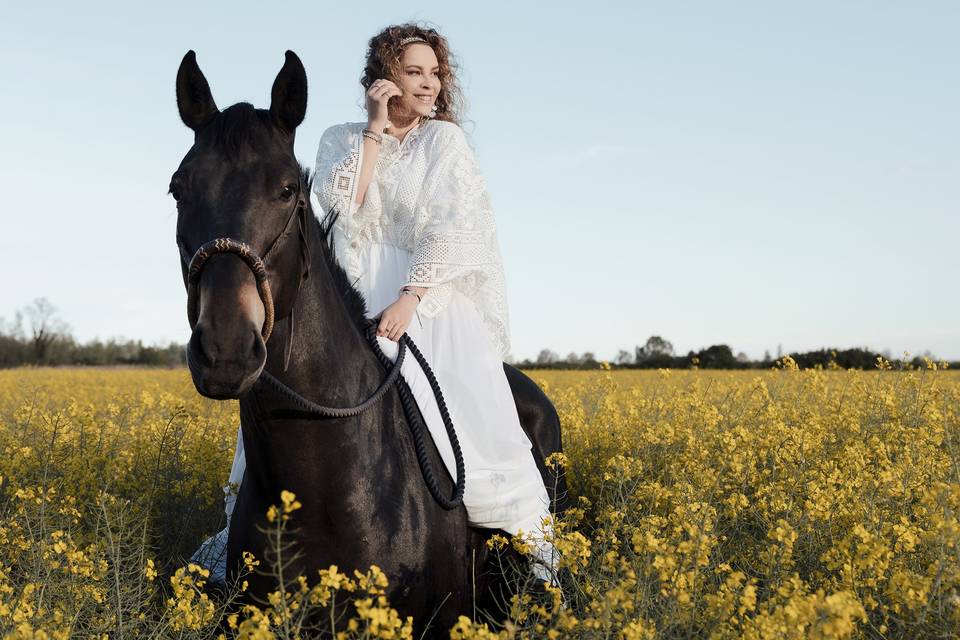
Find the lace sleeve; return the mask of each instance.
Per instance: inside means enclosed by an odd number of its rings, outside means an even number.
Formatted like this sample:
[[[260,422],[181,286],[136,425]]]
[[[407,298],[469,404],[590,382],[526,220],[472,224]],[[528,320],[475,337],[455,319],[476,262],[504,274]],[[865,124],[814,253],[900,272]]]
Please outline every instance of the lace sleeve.
[[[362,137],[353,136],[346,125],[335,125],[326,129],[322,135],[317,152],[313,190],[325,214],[338,210],[342,215],[351,219],[359,206],[355,201],[362,156]]]
[[[438,136],[433,154],[434,159],[427,174],[415,217],[414,246],[406,284],[429,288],[428,293],[418,309],[426,317],[434,316],[444,309],[455,290],[473,300],[490,334],[494,346],[502,356],[509,351],[508,313],[505,292],[505,282],[494,217],[483,177],[462,130],[452,123],[445,123],[442,136]]]
[[[312,191],[324,214],[338,212],[334,226],[338,234],[337,243],[344,267],[356,279],[360,267],[355,250],[361,238],[369,235],[370,228],[378,223],[382,206],[376,181],[376,170],[361,205],[356,202],[360,170],[363,158],[363,138],[358,127],[346,123],[329,127],[322,135],[318,147]]]

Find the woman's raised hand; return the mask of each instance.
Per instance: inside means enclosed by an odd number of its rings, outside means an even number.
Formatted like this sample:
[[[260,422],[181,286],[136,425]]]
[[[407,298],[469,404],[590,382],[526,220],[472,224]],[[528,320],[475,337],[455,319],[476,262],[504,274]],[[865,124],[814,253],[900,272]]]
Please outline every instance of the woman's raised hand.
[[[366,107],[368,114],[368,123],[371,129],[379,132],[383,130],[389,120],[388,107],[388,102],[391,97],[402,95],[402,92],[396,84],[389,80],[385,79],[375,80],[367,92],[367,102]]]

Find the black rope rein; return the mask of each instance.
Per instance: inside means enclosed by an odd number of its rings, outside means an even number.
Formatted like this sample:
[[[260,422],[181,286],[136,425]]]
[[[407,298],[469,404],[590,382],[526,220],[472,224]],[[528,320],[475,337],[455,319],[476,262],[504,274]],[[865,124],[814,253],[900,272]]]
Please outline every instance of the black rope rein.
[[[296,405],[311,419],[356,417],[370,408],[386,394],[391,385],[395,385],[412,435],[419,465],[425,482],[431,494],[440,506],[448,510],[458,507],[462,502],[465,485],[465,470],[461,448],[439,384],[427,361],[410,337],[405,332],[398,342],[398,353],[395,363],[384,353],[377,340],[376,331],[378,322],[369,318],[366,335],[376,356],[389,373],[373,394],[360,404],[352,407],[330,407],[318,404],[306,399],[264,369],[258,380],[268,384],[288,400]],[[456,470],[456,481],[453,495],[449,498],[442,494],[430,462],[427,441],[428,434],[408,385],[399,373],[408,348],[426,376],[436,399],[439,411],[454,454]]]

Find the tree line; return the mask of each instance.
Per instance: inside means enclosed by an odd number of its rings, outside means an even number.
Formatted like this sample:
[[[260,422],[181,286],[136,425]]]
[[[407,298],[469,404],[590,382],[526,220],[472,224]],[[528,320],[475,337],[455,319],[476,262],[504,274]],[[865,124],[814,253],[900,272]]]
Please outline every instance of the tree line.
[[[56,307],[45,298],[38,298],[29,305],[16,313],[12,321],[0,320],[0,368],[29,365],[42,366],[82,365],[91,366],[106,365],[177,366],[186,365],[184,345],[172,343],[166,346],[148,346],[137,340],[120,341],[114,338],[106,341],[96,340],[80,343],[72,336],[68,325],[60,318]]]
[[[743,352],[735,354],[729,345],[723,344],[713,345],[697,351],[689,351],[684,355],[676,354],[672,343],[660,336],[652,336],[642,345],[637,345],[633,351],[620,350],[612,362],[607,363],[613,368],[636,369],[687,369],[696,367],[702,369],[768,369],[785,355],[778,352],[776,359],[766,352],[761,360],[752,360]],[[909,364],[915,367],[925,367],[925,358],[934,359],[930,352],[908,359],[894,359],[888,351],[880,352],[858,347],[847,349],[822,349],[805,352],[794,352],[788,354],[800,368],[826,367],[835,366],[846,369],[872,369],[876,367],[879,358],[901,365]],[[594,369],[602,367],[592,351],[579,354],[572,352],[562,358],[552,350],[542,349],[536,358],[513,362],[516,367],[527,369]],[[951,368],[960,368],[960,362],[950,363]]]
[[[79,365],[83,366],[118,365],[161,366],[173,367],[186,365],[185,345],[174,343],[163,346],[148,346],[137,340],[95,340],[81,344],[71,335],[68,325],[61,319],[55,306],[45,298],[39,298],[17,313],[11,323],[0,317],[0,368],[29,365],[42,366]],[[643,345],[638,345],[631,351],[621,349],[609,365],[614,368],[658,369],[662,368],[683,369],[696,367],[703,369],[768,369],[784,355],[778,352],[776,359],[767,352],[761,360],[751,360],[742,352],[735,354],[729,345],[719,344],[681,355],[676,353],[671,342],[660,336],[650,336]],[[829,349],[787,354],[802,368],[838,366],[844,368],[873,369],[880,357],[892,362],[920,367],[924,365],[924,357],[917,356],[908,361],[896,360],[887,352],[877,352],[864,348]],[[542,349],[536,358],[512,362],[515,366],[528,369],[598,369],[602,364],[591,351],[580,354],[571,352],[565,358],[550,349]],[[960,361],[950,366],[960,368]]]

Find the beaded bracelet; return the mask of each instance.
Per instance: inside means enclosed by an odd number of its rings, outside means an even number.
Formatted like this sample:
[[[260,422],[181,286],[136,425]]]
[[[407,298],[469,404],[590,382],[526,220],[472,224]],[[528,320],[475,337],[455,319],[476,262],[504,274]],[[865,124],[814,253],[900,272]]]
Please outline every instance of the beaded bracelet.
[[[368,128],[366,128],[361,131],[363,136],[372,140],[376,142],[378,145],[382,143],[382,135],[375,132]]]

